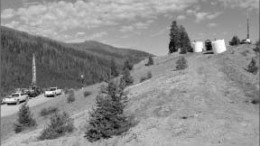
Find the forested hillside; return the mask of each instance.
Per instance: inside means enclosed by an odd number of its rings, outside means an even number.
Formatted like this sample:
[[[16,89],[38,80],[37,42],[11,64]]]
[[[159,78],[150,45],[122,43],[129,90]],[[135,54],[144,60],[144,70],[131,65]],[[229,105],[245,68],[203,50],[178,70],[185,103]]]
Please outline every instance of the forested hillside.
[[[93,42],[87,42],[80,44],[70,44],[59,42],[46,38],[32,35],[1,26],[1,46],[2,52],[1,56],[2,64],[2,79],[1,86],[2,84],[1,93],[3,94],[15,88],[22,87],[27,87],[30,85],[32,76],[32,54],[35,53],[36,58],[37,78],[37,82],[40,87],[58,86],[64,88],[79,87],[81,84],[80,75],[85,74],[85,84],[91,84],[102,81],[108,78],[109,74],[110,64],[111,57],[115,60],[119,69],[121,68],[125,60],[128,59],[133,63],[137,63],[150,55],[144,52],[126,49],[121,49],[95,42],[93,46]]]

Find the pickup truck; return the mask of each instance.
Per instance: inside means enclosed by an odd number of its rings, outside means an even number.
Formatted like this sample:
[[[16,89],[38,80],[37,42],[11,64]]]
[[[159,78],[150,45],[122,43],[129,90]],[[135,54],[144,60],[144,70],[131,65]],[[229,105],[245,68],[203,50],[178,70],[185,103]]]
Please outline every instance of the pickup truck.
[[[3,102],[7,104],[14,104],[14,103],[18,105],[21,101],[28,101],[29,99],[28,95],[26,93],[20,92],[16,92],[18,93],[14,93],[10,95],[10,96],[3,99]]]
[[[57,95],[63,94],[62,93],[61,89],[59,89],[56,87],[52,87],[50,88],[49,89],[45,91],[44,95],[46,96],[44,97],[55,97]]]

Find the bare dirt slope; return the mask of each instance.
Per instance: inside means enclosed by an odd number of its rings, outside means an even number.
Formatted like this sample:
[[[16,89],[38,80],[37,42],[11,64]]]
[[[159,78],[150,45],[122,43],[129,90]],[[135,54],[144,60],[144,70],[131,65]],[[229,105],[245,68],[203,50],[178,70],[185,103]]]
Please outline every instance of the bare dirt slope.
[[[74,115],[75,123],[77,128],[75,132],[69,135],[55,140],[37,141],[36,138],[42,129],[39,128],[25,134],[19,134],[7,140],[4,145],[9,146],[14,145],[25,146],[45,146],[49,145],[76,146],[80,145],[99,146],[113,145],[118,146],[202,146],[255,146],[259,145],[259,106],[251,103],[252,100],[258,98],[259,88],[259,73],[256,75],[251,74],[244,70],[252,57],[259,58],[259,54],[256,55],[252,50],[252,46],[245,45],[235,48],[231,48],[223,54],[214,55],[192,54],[184,55],[188,62],[188,68],[182,71],[175,71],[175,63],[179,55],[174,54],[164,57],[155,58],[155,66],[143,68],[145,61],[135,66],[135,70],[133,74],[136,80],[148,71],[152,72],[153,78],[142,83],[136,84],[128,88],[130,98],[126,113],[134,115],[138,123],[135,127],[131,128],[126,134],[106,140],[102,140],[95,143],[89,143],[84,137],[85,126],[88,115],[87,111],[82,111]]]

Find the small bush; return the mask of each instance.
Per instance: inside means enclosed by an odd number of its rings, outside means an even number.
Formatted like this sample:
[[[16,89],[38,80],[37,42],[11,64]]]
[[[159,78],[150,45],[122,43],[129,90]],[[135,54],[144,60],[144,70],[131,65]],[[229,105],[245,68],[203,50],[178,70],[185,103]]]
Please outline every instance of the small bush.
[[[178,61],[177,59],[176,65],[177,63],[176,69],[178,70],[182,70],[186,68],[187,68],[187,62],[185,58],[183,57],[181,57]]]
[[[143,81],[147,80],[147,77],[141,77],[140,79],[140,83],[145,82]]]
[[[235,46],[240,44],[240,38],[239,40],[238,36],[233,36],[232,40],[228,43],[232,46]]]
[[[92,94],[91,93],[90,91],[85,91],[84,93],[84,97],[87,97]]]
[[[150,79],[151,77],[152,79],[152,74],[149,70],[149,72],[147,72],[147,76],[145,77],[141,77],[140,79],[140,83],[145,81],[146,80]]]
[[[75,95],[73,90],[70,90],[67,97],[67,103],[71,103],[75,101]]]
[[[64,94],[68,94],[70,90],[66,88],[65,90],[64,88]]]
[[[257,46],[253,49],[255,52],[259,52],[260,48],[260,41],[258,40],[255,44]]]
[[[252,58],[252,59],[246,70],[251,73],[253,74],[257,74],[258,70],[258,68],[256,64],[256,62],[254,58]]]
[[[147,66],[154,65],[154,61],[152,57],[153,56],[149,56],[148,61],[148,63],[144,65]]]
[[[17,134],[18,133],[28,128],[33,127],[37,125],[35,119],[33,119],[33,115],[31,114],[29,106],[27,106],[27,103],[24,103],[20,108],[18,114],[18,118],[17,123],[14,123],[14,130]]]
[[[62,112],[64,113],[56,113],[50,118],[50,122],[48,126],[43,130],[41,134],[38,138],[40,140],[50,139],[54,139],[62,136],[73,131],[74,129],[73,121],[66,112]]]
[[[50,106],[50,107],[42,109],[40,113],[40,115],[45,117],[45,116],[55,113],[59,111],[57,107],[54,107]]]
[[[152,78],[152,74],[149,70],[149,72],[147,72],[147,77],[148,79]]]

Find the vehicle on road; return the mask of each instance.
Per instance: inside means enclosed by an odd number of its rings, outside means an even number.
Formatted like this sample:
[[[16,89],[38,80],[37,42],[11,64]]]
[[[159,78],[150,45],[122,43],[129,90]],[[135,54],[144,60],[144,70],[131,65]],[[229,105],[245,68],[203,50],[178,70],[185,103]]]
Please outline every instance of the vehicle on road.
[[[31,87],[27,92],[28,96],[31,97],[35,97],[42,93],[40,88],[35,86]]]
[[[58,95],[61,95],[62,94],[62,90],[57,88],[58,87],[52,87],[48,89],[47,89],[44,94],[45,97],[54,97]]]
[[[18,93],[14,93],[9,96],[5,98],[4,98],[2,102],[6,103],[7,104],[18,104],[23,101],[28,101],[29,99],[28,95],[26,93],[20,92],[16,92]]]

